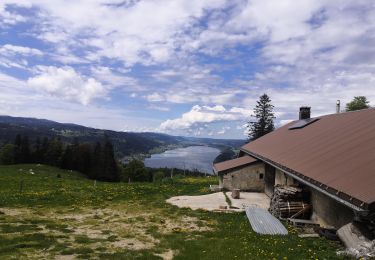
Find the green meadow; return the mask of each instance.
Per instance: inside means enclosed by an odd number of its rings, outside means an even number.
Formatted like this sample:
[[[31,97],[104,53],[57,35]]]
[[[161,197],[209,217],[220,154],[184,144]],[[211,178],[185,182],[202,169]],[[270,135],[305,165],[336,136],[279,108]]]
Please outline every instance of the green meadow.
[[[164,202],[167,198],[180,195],[195,195],[209,193],[208,185],[217,183],[216,177],[180,178],[158,183],[111,183],[95,182],[87,179],[81,174],[42,165],[14,165],[0,167],[0,259],[134,259],[301,259],[337,259],[336,251],[342,248],[339,244],[320,238],[299,238],[295,230],[289,226],[290,236],[261,236],[253,232],[244,213],[220,213],[180,209]]]

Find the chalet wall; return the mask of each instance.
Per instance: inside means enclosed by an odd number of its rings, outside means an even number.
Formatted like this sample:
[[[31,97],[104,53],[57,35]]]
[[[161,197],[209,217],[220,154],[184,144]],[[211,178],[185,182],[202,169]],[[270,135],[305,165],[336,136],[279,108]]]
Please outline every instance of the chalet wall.
[[[354,219],[354,215],[353,210],[347,207],[324,194],[315,190],[310,187],[311,197],[311,201],[313,209],[312,219],[324,225],[332,226],[338,228],[350,222]]]
[[[275,169],[275,185],[291,185],[295,184],[295,183],[294,179],[286,174],[282,171],[278,169]]]
[[[223,175],[219,175],[218,178],[219,176],[219,187],[223,187]]]
[[[332,226],[338,228],[354,220],[354,214],[353,210],[328,196],[310,187],[307,187],[310,192],[310,203],[312,204],[313,212],[311,219],[319,223],[324,226]],[[298,184],[298,181],[287,175],[280,170],[275,168],[275,184],[286,185],[293,185]],[[272,170],[266,168],[266,176],[267,172],[271,172],[272,176]],[[267,180],[266,183],[267,186]]]
[[[245,191],[264,191],[264,175],[265,177],[264,164],[262,163],[257,163],[248,166],[228,173],[222,176],[222,187],[227,190],[238,189]]]

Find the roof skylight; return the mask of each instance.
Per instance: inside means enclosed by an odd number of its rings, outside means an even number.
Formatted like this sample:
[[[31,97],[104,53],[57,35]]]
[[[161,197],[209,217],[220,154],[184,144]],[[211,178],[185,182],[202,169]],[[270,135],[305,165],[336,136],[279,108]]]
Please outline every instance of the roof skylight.
[[[288,128],[290,130],[296,129],[300,129],[305,127],[319,120],[319,118],[311,118],[307,119],[299,120]]]

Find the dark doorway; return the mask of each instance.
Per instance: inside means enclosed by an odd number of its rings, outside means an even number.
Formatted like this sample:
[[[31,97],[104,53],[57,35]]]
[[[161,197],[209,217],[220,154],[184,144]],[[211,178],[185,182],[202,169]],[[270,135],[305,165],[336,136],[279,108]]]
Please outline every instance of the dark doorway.
[[[265,166],[265,178],[264,176],[265,184],[265,194],[270,197],[272,197],[274,191],[275,179],[275,169],[274,167],[267,164]]]

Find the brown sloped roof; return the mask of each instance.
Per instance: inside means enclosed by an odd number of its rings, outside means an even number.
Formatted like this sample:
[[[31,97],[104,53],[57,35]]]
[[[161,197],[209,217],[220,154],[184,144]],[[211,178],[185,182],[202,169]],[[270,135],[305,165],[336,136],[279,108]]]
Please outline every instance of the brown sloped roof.
[[[223,162],[217,163],[213,165],[214,169],[217,174],[223,174],[229,171],[231,171],[235,169],[241,168],[251,164],[257,161],[259,161],[258,160],[250,156],[246,155],[243,156],[235,159],[225,161]]]
[[[259,158],[266,160],[291,172],[317,186],[323,187],[327,191],[340,197],[363,208],[375,202],[375,109],[368,109],[359,111],[323,116],[317,121],[301,129],[288,130],[296,122],[292,122],[258,139],[243,146],[241,150]]]

